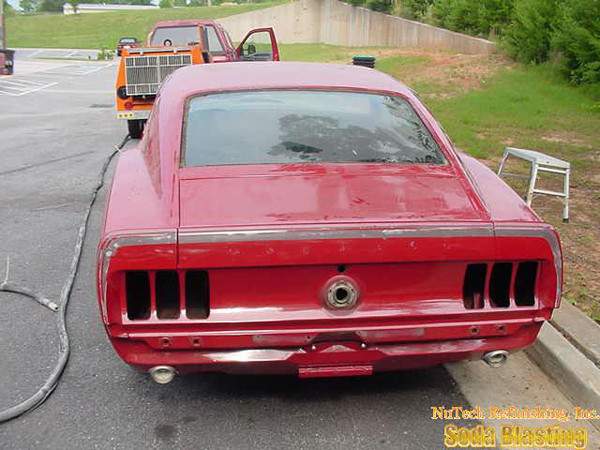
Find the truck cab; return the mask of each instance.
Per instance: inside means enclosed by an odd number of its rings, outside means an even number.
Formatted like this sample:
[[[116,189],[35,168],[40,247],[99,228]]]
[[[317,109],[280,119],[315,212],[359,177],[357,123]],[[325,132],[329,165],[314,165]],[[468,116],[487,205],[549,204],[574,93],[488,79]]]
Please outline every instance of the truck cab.
[[[240,44],[236,47],[225,29],[218,23],[212,20],[175,20],[157,22],[148,35],[146,45],[136,48],[124,48],[121,54],[116,83],[116,100],[117,118],[127,120],[129,135],[133,138],[140,138],[160,85],[167,76],[180,67],[197,64],[243,61],[279,61],[279,52],[273,28],[261,28],[250,30]]]

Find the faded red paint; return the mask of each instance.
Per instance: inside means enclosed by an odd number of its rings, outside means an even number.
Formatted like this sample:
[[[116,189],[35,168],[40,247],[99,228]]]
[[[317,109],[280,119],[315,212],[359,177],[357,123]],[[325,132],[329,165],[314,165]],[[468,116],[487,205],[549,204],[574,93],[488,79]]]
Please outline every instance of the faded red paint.
[[[365,375],[373,371],[415,368],[468,358],[480,358],[485,351],[519,349],[530,345],[560,300],[561,256],[554,229],[541,221],[504,182],[474,158],[457,153],[435,120],[409,89],[387,75],[366,68],[319,64],[251,62],[228,65],[202,65],[180,69],[164,84],[140,145],[120,155],[107,207],[99,248],[98,292],[107,333],[119,355],[128,363],[144,370],[157,365],[171,365],[181,372],[207,370],[234,372],[296,373],[302,376]],[[380,92],[405,98],[425,123],[450,164],[443,166],[378,164],[275,164],[180,168],[181,125],[186,99],[203,93],[260,89],[308,89]],[[177,270],[181,278],[187,268],[209,271],[212,309],[207,320],[166,319],[128,320],[124,307],[123,270]],[[465,309],[462,300],[462,286],[466,263],[533,260],[540,262],[535,306],[498,308],[486,301],[483,309]],[[318,238],[291,240],[269,238],[189,243],[182,238],[187,232],[252,231],[274,232],[285,229],[292,233],[315,230],[454,230],[455,234],[441,235]],[[338,272],[340,263],[361,292],[360,304],[351,311],[333,311],[323,306],[322,289]],[[106,287],[102,272],[104,252],[114,238],[159,230],[180,236],[174,242],[116,247],[107,266]],[[489,230],[489,235],[470,234],[470,230]]]

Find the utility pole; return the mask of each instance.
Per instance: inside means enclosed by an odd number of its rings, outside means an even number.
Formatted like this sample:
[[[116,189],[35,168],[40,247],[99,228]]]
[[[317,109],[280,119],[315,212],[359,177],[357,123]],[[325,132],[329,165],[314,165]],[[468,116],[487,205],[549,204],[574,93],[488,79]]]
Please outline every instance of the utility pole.
[[[0,0],[0,49],[5,49],[6,47],[5,27],[4,14],[4,0]]]

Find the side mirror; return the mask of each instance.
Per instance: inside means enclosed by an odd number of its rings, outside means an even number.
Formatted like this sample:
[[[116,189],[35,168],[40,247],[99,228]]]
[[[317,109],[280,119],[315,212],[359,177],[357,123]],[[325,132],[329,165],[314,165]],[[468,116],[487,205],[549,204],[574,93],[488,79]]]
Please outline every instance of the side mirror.
[[[246,54],[248,55],[252,55],[256,53],[256,48],[255,44],[251,43],[249,45],[248,43]]]

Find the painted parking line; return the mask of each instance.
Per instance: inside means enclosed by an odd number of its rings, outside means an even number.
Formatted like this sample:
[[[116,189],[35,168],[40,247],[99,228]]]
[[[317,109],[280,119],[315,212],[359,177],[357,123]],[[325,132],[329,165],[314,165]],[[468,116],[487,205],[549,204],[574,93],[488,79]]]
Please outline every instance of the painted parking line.
[[[113,62],[108,63],[99,65],[95,64],[68,64],[58,67],[48,69],[43,73],[50,74],[66,75],[75,76],[83,76],[91,74],[99,71],[116,64],[117,63]]]
[[[17,96],[22,96],[48,88],[58,84],[58,82],[44,83],[36,81],[20,79],[14,80],[15,79],[8,80],[0,79],[0,95]]]
[[[46,84],[46,83],[38,81],[33,80],[17,79],[0,79],[0,85],[10,85],[27,87],[34,86],[40,86]]]
[[[99,71],[109,67],[115,65],[115,62],[110,62],[103,64],[62,64],[58,65],[50,63],[41,63],[37,64],[32,62],[25,65],[25,77],[16,75],[0,78],[0,96],[4,95],[11,96],[21,96],[49,88],[55,86],[68,77],[82,77]]]

